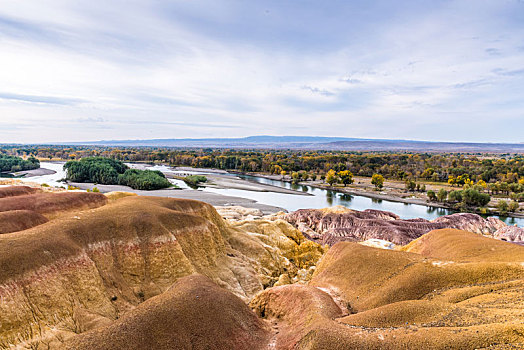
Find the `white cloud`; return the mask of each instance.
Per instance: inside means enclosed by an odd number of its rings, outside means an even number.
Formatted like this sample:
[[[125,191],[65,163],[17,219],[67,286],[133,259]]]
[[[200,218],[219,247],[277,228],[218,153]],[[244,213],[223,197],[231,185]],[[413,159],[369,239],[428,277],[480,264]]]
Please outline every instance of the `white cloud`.
[[[379,4],[368,18],[351,18],[351,11],[372,5],[358,2],[352,10],[345,3],[327,13],[316,9],[291,9],[279,2],[267,3],[267,8],[215,2],[110,2],[101,7],[96,3],[56,0],[43,2],[34,1],[5,1],[0,8],[0,37],[0,128],[8,131],[0,142],[31,142],[174,137],[243,136],[254,134],[294,134],[446,140],[454,137],[442,123],[452,123],[462,140],[520,141],[520,134],[503,126],[505,120],[522,122],[524,103],[520,95],[524,84],[524,50],[524,25],[511,17],[514,4],[476,3],[473,11],[470,1],[425,5],[399,7],[394,14],[382,13]],[[498,131],[484,129],[482,123],[490,124],[493,117],[500,120]],[[76,101],[68,104],[42,103],[46,101]],[[355,25],[347,31],[329,31],[347,27],[347,22]],[[285,24],[291,13],[295,17]]]

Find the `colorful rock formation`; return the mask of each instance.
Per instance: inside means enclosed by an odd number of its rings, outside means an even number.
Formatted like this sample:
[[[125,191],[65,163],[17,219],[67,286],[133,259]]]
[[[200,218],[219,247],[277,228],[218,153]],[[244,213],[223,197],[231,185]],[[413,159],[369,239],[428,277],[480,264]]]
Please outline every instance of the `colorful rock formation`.
[[[357,242],[372,239],[378,239],[390,242],[396,245],[404,245],[430,231],[445,228],[453,228],[486,235],[493,235],[497,230],[507,227],[504,223],[498,219],[492,217],[485,219],[478,215],[467,213],[460,213],[443,216],[431,221],[423,219],[401,219],[393,213],[375,210],[358,211],[344,208],[328,209],[304,209],[293,212],[284,216],[286,220],[296,227],[308,238],[321,244],[333,245],[338,242],[345,241],[352,241]]]

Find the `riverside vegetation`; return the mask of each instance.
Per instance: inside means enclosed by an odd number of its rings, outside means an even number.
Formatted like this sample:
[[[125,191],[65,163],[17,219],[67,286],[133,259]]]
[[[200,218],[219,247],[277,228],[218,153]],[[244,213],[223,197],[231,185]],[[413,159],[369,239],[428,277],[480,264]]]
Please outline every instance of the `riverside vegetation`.
[[[7,155],[0,153],[0,172],[16,172],[20,171],[31,170],[39,168],[40,166],[39,160],[32,156],[31,156],[26,160],[20,157],[9,155]]]
[[[77,159],[93,156],[101,156],[121,161],[140,162],[161,162],[176,166],[206,167],[227,170],[278,175],[295,183],[306,181],[324,181],[331,186],[339,184],[346,186],[353,183],[353,176],[371,177],[375,175],[374,182],[377,189],[382,189],[385,180],[405,181],[407,192],[425,193],[428,200],[462,211],[488,211],[483,207],[492,199],[500,201],[490,206],[501,214],[519,210],[519,202],[524,202],[524,156],[520,154],[471,154],[449,153],[442,154],[426,153],[318,151],[276,150],[185,149],[141,147],[61,146],[38,146],[24,147],[2,146],[0,152],[11,155],[35,156],[39,158],[58,159]],[[445,187],[444,192],[438,193],[440,189],[425,191],[428,184]],[[450,191],[449,186],[459,189]]]
[[[130,169],[129,167],[120,161],[112,159],[100,157],[87,157],[77,161],[68,161],[64,166],[67,172],[67,180],[74,182],[88,182],[112,185],[116,184],[128,186],[134,189],[143,190],[153,190],[160,189],[172,186],[172,184],[166,179],[164,174],[159,171]]]
[[[201,175],[190,175],[182,178],[183,181],[190,186],[194,188],[198,187],[199,184],[207,182],[207,178],[205,176]]]

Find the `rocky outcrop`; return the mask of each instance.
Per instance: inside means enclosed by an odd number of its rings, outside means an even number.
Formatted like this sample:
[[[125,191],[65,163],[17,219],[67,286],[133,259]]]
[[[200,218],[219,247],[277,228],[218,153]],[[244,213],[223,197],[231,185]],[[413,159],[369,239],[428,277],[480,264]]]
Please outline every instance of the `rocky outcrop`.
[[[259,219],[262,218],[263,214],[259,209],[250,208],[246,208],[239,206],[218,206],[214,208],[217,210],[217,211],[224,219],[234,221],[239,221]]]
[[[500,228],[506,227],[506,224],[500,220],[494,217],[484,218],[479,215],[470,213],[458,213],[450,215],[442,216],[431,221],[434,223],[443,224],[445,228],[452,228],[471,232],[486,235],[491,235]]]
[[[431,221],[423,219],[413,219],[407,220],[401,219],[393,213],[375,210],[358,211],[354,210],[337,208],[336,210],[328,209],[304,209],[285,215],[284,219],[296,227],[308,238],[318,243],[332,245],[341,241],[365,241],[371,239],[378,239],[387,241],[397,245],[404,245],[430,231],[445,228],[454,228],[482,234],[492,234],[499,229],[506,226],[503,222],[495,218],[485,219],[476,214],[462,213],[443,216]]]
[[[524,229],[516,226],[506,226],[497,230],[494,234],[494,238],[499,239],[505,241],[517,243],[522,244],[524,245]]]

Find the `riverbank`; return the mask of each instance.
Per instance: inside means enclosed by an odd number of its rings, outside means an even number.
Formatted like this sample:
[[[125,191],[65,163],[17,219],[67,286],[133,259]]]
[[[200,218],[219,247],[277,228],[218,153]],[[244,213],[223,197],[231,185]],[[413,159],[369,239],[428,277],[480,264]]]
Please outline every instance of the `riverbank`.
[[[208,180],[206,183],[200,184],[205,187],[209,187],[223,189],[234,189],[251,191],[260,192],[272,192],[276,193],[297,195],[306,196],[311,196],[311,194],[266,184],[262,184],[248,181],[240,178],[224,175],[205,175]]]
[[[117,192],[117,191],[134,193],[141,196],[152,196],[176,198],[198,200],[216,206],[226,207],[235,206],[259,210],[265,215],[273,214],[282,211],[286,212],[285,208],[263,204],[251,199],[225,195],[199,190],[170,188],[166,189],[145,191],[146,190],[136,190],[127,186],[117,185],[107,185],[88,183],[82,183],[68,182],[69,185],[76,187],[82,190],[91,190],[95,187],[102,193]]]
[[[9,173],[15,177],[19,177],[28,178],[39,176],[51,175],[56,173],[56,171],[49,169],[43,168],[40,168],[36,169]]]
[[[348,186],[328,186],[325,182],[316,180],[312,181],[300,182],[296,185],[303,186],[309,186],[315,188],[337,192],[354,196],[360,196],[370,198],[374,200],[382,200],[407,204],[421,205],[430,208],[437,208],[455,211],[454,207],[445,203],[428,201],[425,192],[406,192],[403,182],[394,180],[385,180],[384,187],[381,191],[377,191],[371,183],[371,179],[363,177],[354,177],[354,183]],[[291,177],[285,176],[247,172],[246,173],[235,171],[234,174],[259,177],[275,181],[282,181],[288,183],[292,183]],[[495,208],[491,207],[489,216],[502,216],[519,219],[524,218],[524,213],[508,213],[503,215],[496,211]],[[425,190],[434,190],[436,193],[440,188],[444,188],[449,191],[458,189],[448,185],[428,183]]]

